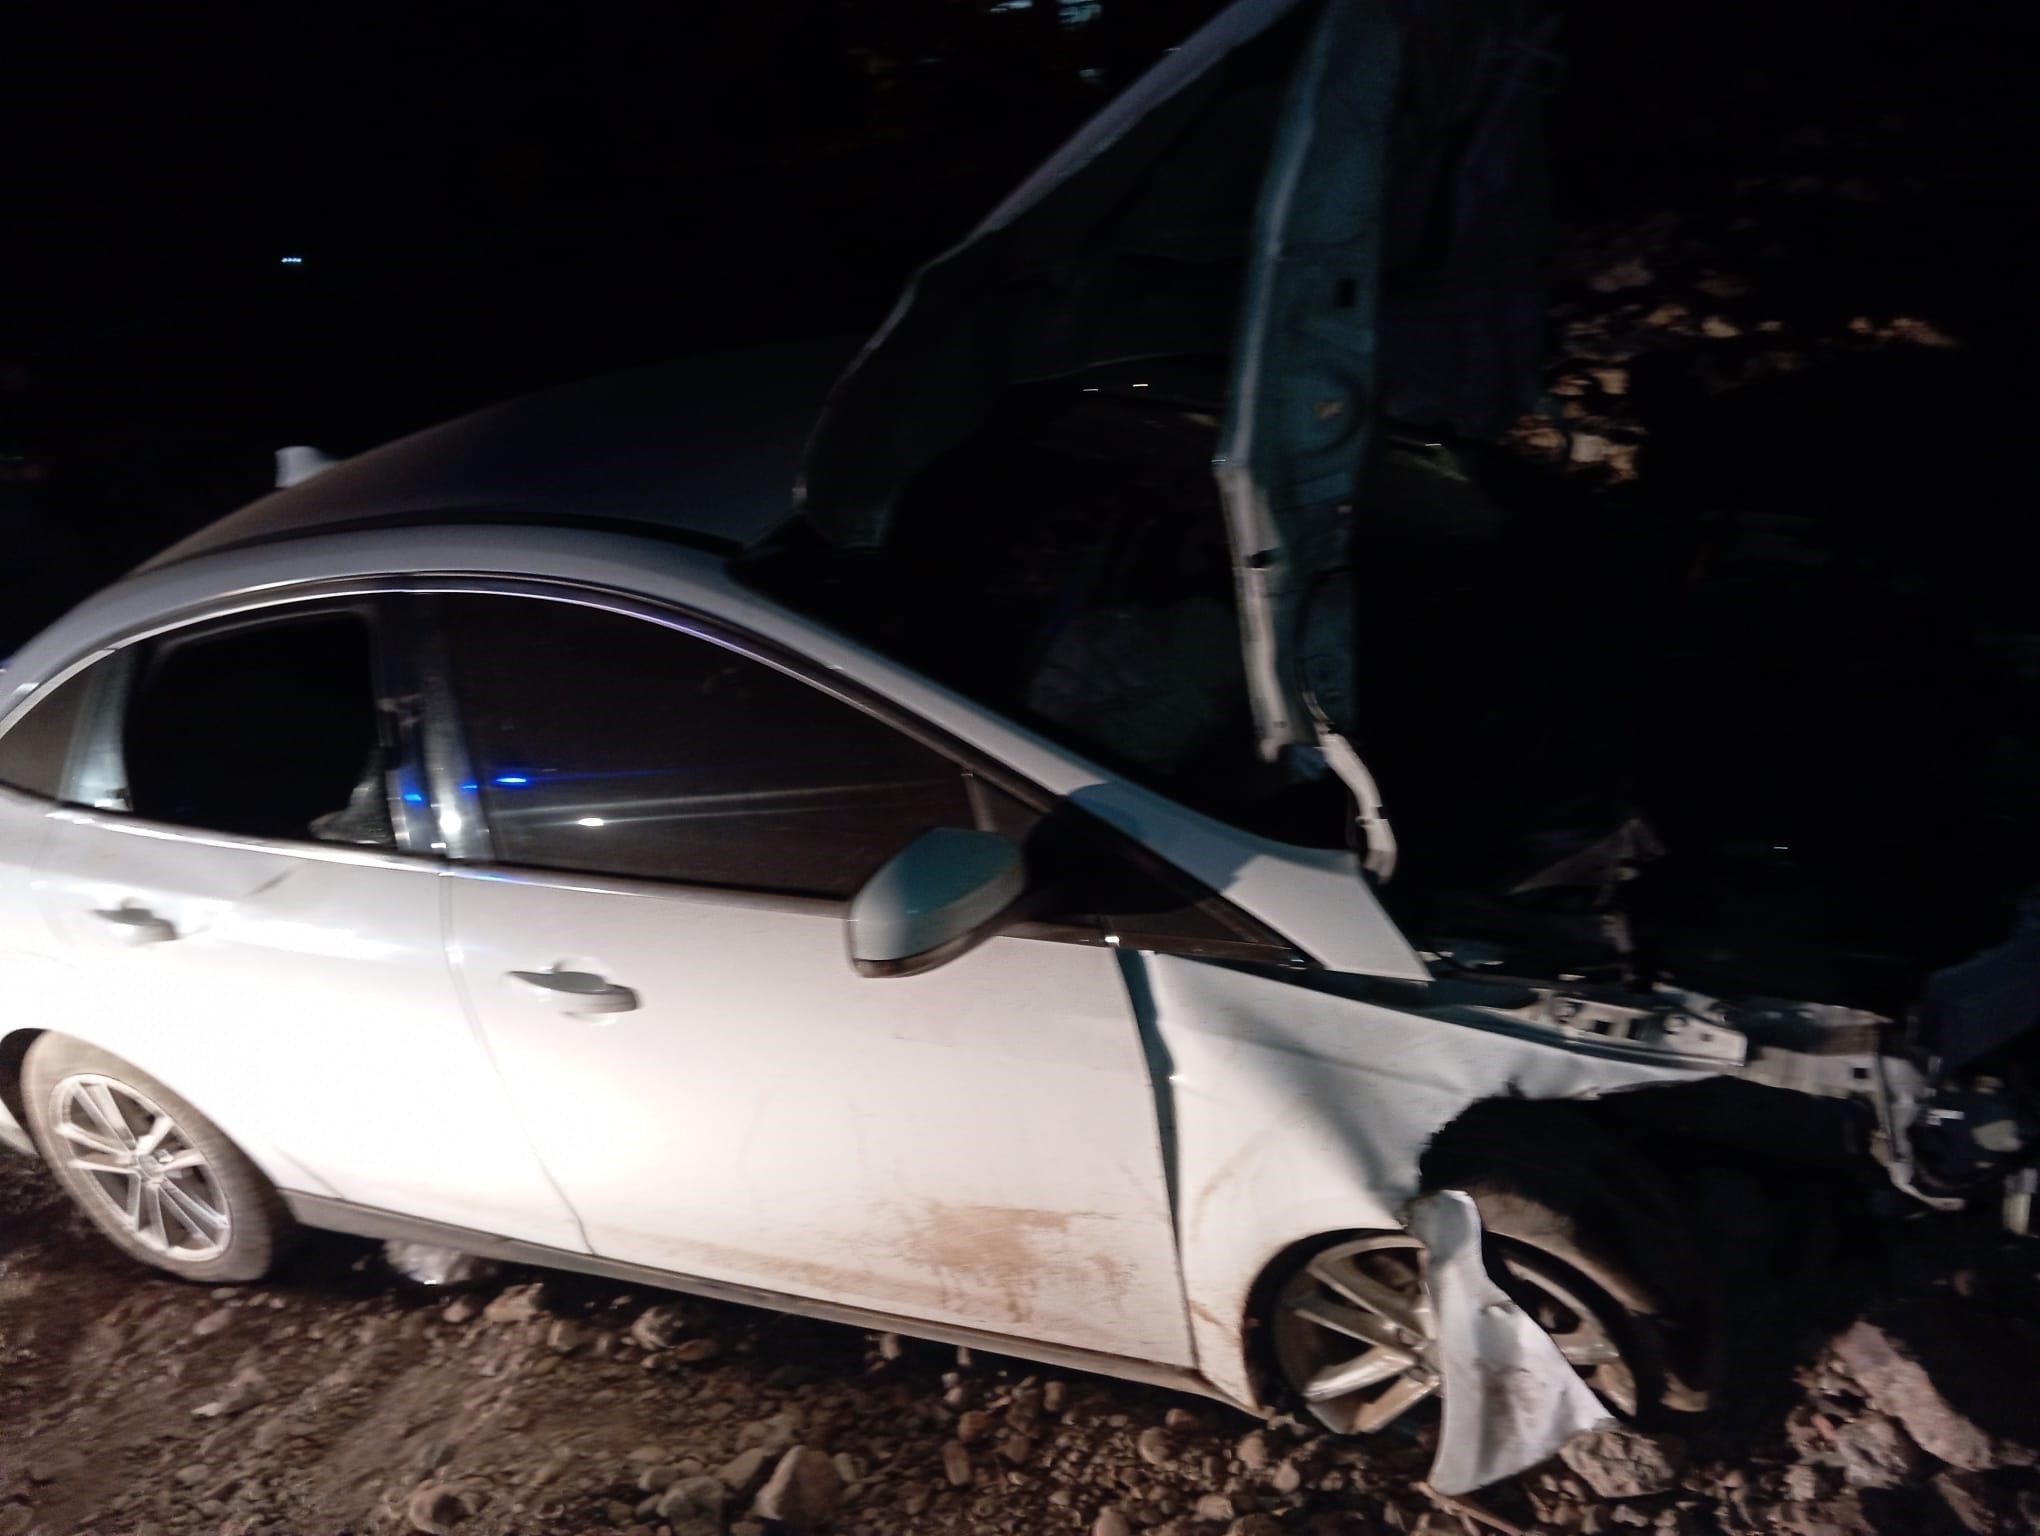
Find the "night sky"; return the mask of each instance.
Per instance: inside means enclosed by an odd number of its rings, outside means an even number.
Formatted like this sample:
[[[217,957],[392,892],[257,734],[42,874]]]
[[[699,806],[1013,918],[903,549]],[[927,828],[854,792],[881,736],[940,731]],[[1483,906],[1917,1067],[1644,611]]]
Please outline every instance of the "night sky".
[[[745,0],[745,4],[312,4],[267,8],[12,6],[0,26],[5,214],[0,216],[0,529],[12,547],[0,602],[0,648],[155,547],[266,488],[275,446],[308,441],[341,454],[529,388],[707,346],[871,325],[913,265],[950,241],[1109,94],[1217,7],[1211,0],[1106,0],[1061,8],[977,0]],[[1948,185],[1935,228],[1889,229],[1804,260],[1809,284],[1933,286],[1951,307],[1984,305],[2007,344],[2033,330],[2022,251],[2006,236],[2029,189],[2031,20],[2014,6],[1737,2],[1682,13],[1597,0],[1572,8],[1559,150],[1560,196],[1575,222],[1712,194],[1741,174],[1868,153]]]

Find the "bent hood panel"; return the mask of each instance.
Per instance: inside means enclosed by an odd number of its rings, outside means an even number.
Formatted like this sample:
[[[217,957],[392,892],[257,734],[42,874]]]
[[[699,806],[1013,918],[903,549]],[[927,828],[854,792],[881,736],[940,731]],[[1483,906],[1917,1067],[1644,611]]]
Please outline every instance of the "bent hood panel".
[[[993,211],[968,237],[918,271],[885,324],[837,384],[809,446],[799,500],[807,517],[832,543],[872,548],[885,542],[897,490],[914,472],[990,418],[1010,385],[1067,376],[1107,363],[1151,356],[1225,356],[1230,346],[1247,235],[1282,94],[1306,25],[1323,0],[1240,0],[1140,78]]]
[[[829,541],[849,549],[885,543],[899,489],[917,470],[991,420],[1011,388],[1149,357],[1217,360],[1229,381],[1219,474],[1240,590],[1243,649],[1263,754],[1351,732],[1351,603],[1361,472],[1382,415],[1479,434],[1498,432],[1536,395],[1541,357],[1544,218],[1541,104],[1549,28],[1540,0],[1238,0],[1128,89],[957,246],[921,269],[887,322],[836,386],[808,448],[799,496],[804,515]]]

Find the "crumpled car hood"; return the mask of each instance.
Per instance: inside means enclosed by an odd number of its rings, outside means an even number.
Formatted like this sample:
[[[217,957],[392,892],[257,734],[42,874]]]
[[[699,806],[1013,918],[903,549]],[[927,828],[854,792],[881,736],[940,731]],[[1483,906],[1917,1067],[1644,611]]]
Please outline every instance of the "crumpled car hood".
[[[1246,675],[1263,756],[1314,746],[1356,791],[1376,873],[1393,860],[1384,825],[1368,827],[1372,787],[1353,752],[1351,602],[1365,598],[1362,473],[1383,417],[1483,436],[1498,432],[1536,396],[1543,350],[1541,267],[1546,222],[1542,114],[1551,20],[1538,0],[1238,0],[1131,86],[956,246],[924,267],[834,391],[807,450],[800,495],[804,516],[830,541],[850,549],[884,545],[898,492],[916,470],[987,422],[1011,388],[1151,358],[1215,359],[1227,382],[1218,476],[1235,564]]]

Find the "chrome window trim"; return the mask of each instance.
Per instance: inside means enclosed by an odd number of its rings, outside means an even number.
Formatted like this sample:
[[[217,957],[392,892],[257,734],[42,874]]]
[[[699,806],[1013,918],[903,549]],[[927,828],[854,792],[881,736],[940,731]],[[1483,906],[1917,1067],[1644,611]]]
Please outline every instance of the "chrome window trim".
[[[678,630],[784,673],[896,728],[1045,815],[1061,800],[1025,775],[787,646],[764,640],[735,623],[699,612],[683,602],[587,581],[449,569],[368,576],[291,578],[224,593],[115,632],[51,677],[59,683],[96,658],[184,627],[285,606],[350,598],[384,599],[474,593],[574,603]],[[426,643],[440,646],[437,662],[418,662],[408,677],[425,702],[425,724],[419,735],[425,789],[432,811],[417,850],[390,855],[364,849],[352,852],[414,867],[428,860],[446,860],[448,870],[498,878],[577,879],[562,872],[495,866],[477,791],[462,788],[473,781],[441,638]],[[1264,960],[1286,966],[1316,963],[1289,938],[1180,870],[1179,876],[1269,936]],[[343,846],[193,833],[227,845],[329,857]],[[406,603],[386,603],[384,649],[396,655],[395,636],[431,635],[436,626],[403,613]],[[820,898],[644,881],[636,892],[685,891],[837,906]],[[1015,935],[1114,944],[1116,936],[1027,924]],[[458,812],[450,838],[442,806]],[[1160,953],[1188,953],[1173,946],[1156,946]],[[166,828],[166,832],[185,836],[191,829]]]
[[[571,580],[444,573],[407,576],[405,590],[412,596],[485,595],[565,602],[651,623],[716,645],[740,657],[770,667],[868,715],[951,761],[965,778],[972,805],[982,815],[982,798],[973,780],[982,778],[1045,817],[1060,803],[1060,797],[910,711],[782,645],[763,640],[732,621],[711,617],[677,602]],[[700,893],[727,901],[741,898],[777,908],[844,910],[847,902],[804,893],[776,892],[541,869],[522,865],[493,865],[486,873],[492,878],[558,885],[613,883],[621,894],[651,895],[660,891]],[[1156,944],[1154,952],[1243,961],[1257,960],[1289,967],[1313,963],[1294,942],[1180,870],[1177,875],[1269,938],[1222,944]],[[435,781],[433,797],[460,795],[456,802],[486,826],[478,791],[464,788],[474,780],[448,672],[446,691],[428,702],[451,726],[448,732],[459,743],[460,782]],[[1009,930],[1009,936],[1114,946],[1118,935],[1059,923],[1023,922]],[[438,653],[445,664],[443,635]],[[436,617],[425,628],[437,631]]]
[[[132,682],[137,647],[184,631],[243,618],[255,619],[277,609],[361,605],[370,631],[372,682],[378,700],[407,693],[409,665],[387,597],[403,588],[400,577],[295,583],[228,595],[117,631],[56,671],[29,695],[29,704],[10,714],[0,735],[48,693],[90,667],[111,660],[116,668],[95,689],[67,756],[62,799],[42,802],[71,819],[213,846],[307,856],[329,861],[339,851],[413,868],[436,855],[428,825],[402,797],[401,786],[421,778],[411,744],[399,733],[390,819],[398,847],[393,851],[325,842],[251,837],[137,817],[124,808],[73,797],[95,787],[84,775],[87,764],[102,772],[110,759],[119,778],[125,777],[116,734]]]
[[[68,824],[93,827],[106,832],[214,848],[245,850],[322,862],[390,868],[438,876],[445,866],[435,858],[356,845],[247,836],[152,821],[124,812],[56,805],[49,808],[50,819]]]

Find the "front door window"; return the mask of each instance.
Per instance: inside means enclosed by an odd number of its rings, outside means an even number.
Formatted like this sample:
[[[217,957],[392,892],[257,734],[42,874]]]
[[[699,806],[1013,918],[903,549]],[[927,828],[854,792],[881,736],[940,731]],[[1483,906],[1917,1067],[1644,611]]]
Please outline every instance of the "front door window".
[[[965,776],[957,764],[877,718],[790,675],[693,634],[608,611],[562,602],[458,594],[441,600],[477,782],[498,860],[523,866],[846,899],[887,859],[928,827],[974,825]]]

